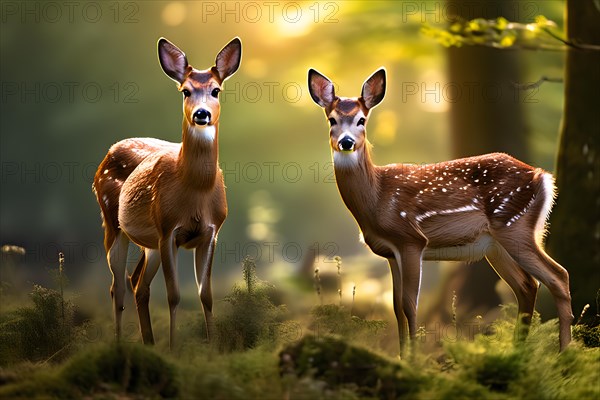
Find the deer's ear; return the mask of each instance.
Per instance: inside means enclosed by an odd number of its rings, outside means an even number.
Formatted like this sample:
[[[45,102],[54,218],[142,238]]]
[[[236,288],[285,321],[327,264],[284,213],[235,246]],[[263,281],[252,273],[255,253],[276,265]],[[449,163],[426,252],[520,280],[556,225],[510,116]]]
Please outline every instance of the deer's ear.
[[[237,37],[236,37],[228,43],[218,54],[215,61],[215,67],[222,82],[235,73],[239,68],[241,61],[242,53],[241,40]]]
[[[164,72],[172,79],[181,84],[184,80],[191,67],[189,65],[185,53],[176,46],[164,38],[160,38],[158,42],[158,55],[160,64]]]
[[[367,109],[370,109],[378,105],[383,99],[385,95],[386,85],[386,73],[384,68],[380,68],[367,79],[364,83],[362,89],[361,96]]]
[[[313,100],[321,107],[325,108],[331,105],[335,99],[334,86],[330,79],[315,70],[311,68],[308,73],[308,82],[309,92]]]

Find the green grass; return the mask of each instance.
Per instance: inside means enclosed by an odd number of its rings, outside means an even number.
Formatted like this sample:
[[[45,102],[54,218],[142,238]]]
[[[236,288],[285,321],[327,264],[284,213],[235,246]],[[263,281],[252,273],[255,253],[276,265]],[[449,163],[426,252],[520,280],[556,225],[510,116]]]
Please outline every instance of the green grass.
[[[54,364],[19,363],[0,370],[0,398],[144,398],[279,399],[288,397],[296,399],[373,398],[438,399],[591,399],[600,396],[599,381],[600,349],[586,347],[580,342],[575,342],[562,354],[557,351],[556,321],[552,320],[533,328],[529,340],[515,345],[507,335],[500,342],[478,334],[473,342],[444,343],[441,356],[433,357],[429,354],[417,353],[411,359],[402,361],[364,346],[354,344],[338,336],[317,336],[309,334],[297,342],[275,346],[263,344],[247,350],[222,352],[213,345],[192,341],[183,344],[172,353],[133,343],[105,343],[86,348],[82,347],[68,360]],[[510,321],[498,321],[503,328],[511,328]]]
[[[155,348],[125,341],[115,344],[110,337],[97,343],[86,342],[86,325],[75,323],[76,305],[56,291],[36,286],[29,297],[31,305],[0,314],[1,331],[0,398],[55,399],[84,398],[101,399],[192,398],[229,399],[527,399],[585,399],[600,398],[600,367],[599,328],[580,325],[574,327],[574,343],[565,351],[559,354],[557,320],[542,323],[536,315],[528,339],[514,343],[513,338],[515,306],[506,307],[504,316],[473,339],[445,340],[437,347],[421,345],[431,336],[419,336],[411,357],[403,361],[381,349],[387,321],[352,316],[350,310],[340,305],[327,304],[314,307],[305,315],[290,315],[274,286],[256,279],[254,264],[247,259],[244,263],[244,284],[234,286],[225,300],[216,302],[216,338],[207,344],[202,319],[181,312],[177,347],[172,351],[167,350],[163,340]],[[168,318],[159,312],[155,329],[165,335]],[[308,293],[297,299],[307,303]],[[287,331],[293,328],[300,329],[293,336]]]
[[[0,366],[6,366],[22,360],[40,362],[55,358],[65,357],[70,351],[70,347],[82,333],[82,327],[74,323],[75,306],[72,302],[64,299],[60,292],[37,285],[34,286],[30,296],[32,306],[19,308],[13,311],[7,312],[0,315]]]

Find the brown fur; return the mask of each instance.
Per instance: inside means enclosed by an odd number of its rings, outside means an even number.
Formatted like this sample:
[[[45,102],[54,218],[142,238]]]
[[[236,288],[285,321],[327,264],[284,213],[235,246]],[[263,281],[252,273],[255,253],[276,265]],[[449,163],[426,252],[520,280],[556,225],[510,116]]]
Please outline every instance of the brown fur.
[[[336,120],[331,126],[330,137],[336,179],[341,197],[358,224],[366,243],[374,253],[388,259],[392,274],[394,293],[394,307],[398,322],[401,353],[405,350],[406,336],[416,337],[416,318],[422,258],[472,261],[485,256],[497,272],[511,287],[517,298],[523,325],[520,329],[526,333],[533,311],[537,289],[536,278],[548,287],[556,300],[560,324],[560,348],[564,349],[571,340],[570,325],[573,318],[570,304],[568,272],[546,254],[537,238],[543,236],[544,224],[550,209],[554,192],[551,176],[541,169],[532,167],[503,153],[496,153],[425,165],[396,164],[377,167],[372,161],[364,124],[357,118],[367,119],[369,110],[381,101],[385,92],[385,71],[380,69],[364,83],[361,97],[349,99],[336,97],[331,82],[317,71],[309,70],[309,88],[313,99],[324,108],[327,118]],[[351,151],[341,151],[340,143],[350,137],[355,144]]]
[[[143,254],[130,280],[135,296],[143,343],[154,343],[148,306],[151,282],[161,263],[163,267],[170,309],[170,345],[174,342],[175,312],[179,301],[176,250],[179,246],[194,250],[197,282],[205,316],[208,334],[212,329],[212,296],[210,282],[213,254],[217,234],[227,215],[227,207],[223,177],[218,164],[218,126],[220,115],[220,104],[215,89],[219,90],[223,81],[238,69],[241,57],[241,43],[236,37],[217,54],[216,65],[208,70],[198,71],[190,66],[184,53],[165,39],[159,40],[159,59],[166,74],[178,83],[179,90],[185,93],[181,143],[172,143],[154,139],[126,139],[112,146],[96,172],[93,188],[102,212],[107,257],[113,276],[111,291],[115,316],[115,328],[117,339],[121,332],[121,318],[124,307],[124,282],[129,240],[142,248]],[[209,113],[207,119],[193,116],[200,111]]]

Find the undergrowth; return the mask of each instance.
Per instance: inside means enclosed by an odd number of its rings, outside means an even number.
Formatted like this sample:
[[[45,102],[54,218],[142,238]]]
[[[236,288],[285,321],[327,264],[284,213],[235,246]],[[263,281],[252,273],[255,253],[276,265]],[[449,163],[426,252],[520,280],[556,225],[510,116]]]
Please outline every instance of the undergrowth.
[[[0,366],[10,365],[20,361],[44,362],[61,359],[67,356],[71,350],[71,345],[84,334],[85,326],[76,323],[75,318],[76,307],[73,301],[64,297],[64,287],[67,282],[63,272],[64,264],[64,256],[59,252],[59,267],[57,273],[52,270],[59,289],[55,290],[38,285],[34,285],[29,295],[32,305],[0,314]]]
[[[318,336],[338,336],[354,343],[361,343],[369,346],[373,348],[377,348],[385,329],[388,325],[386,321],[365,319],[360,317],[351,315],[350,311],[343,306],[331,304],[328,304],[314,307],[311,311],[311,321],[308,327]]]
[[[225,305],[216,320],[216,346],[221,352],[238,351],[253,348],[261,344],[276,342],[280,326],[286,313],[285,305],[276,306],[272,300],[272,295],[275,289],[272,285],[259,280],[256,274],[256,266],[253,260],[247,257],[242,264],[242,273],[244,280],[244,286],[234,285],[230,294],[224,298]]]
[[[57,290],[35,286],[31,294],[31,305],[0,314],[0,357],[0,398],[100,399],[191,398],[229,399],[504,399],[600,399],[600,355],[598,326],[577,325],[573,329],[574,342],[562,353],[558,353],[558,329],[556,320],[541,323],[538,315],[534,316],[529,337],[519,341],[514,340],[515,306],[505,307],[503,316],[488,329],[475,335],[473,340],[448,337],[436,352],[424,353],[419,345],[413,347],[413,354],[404,360],[382,351],[379,344],[387,321],[358,318],[348,309],[341,304],[322,304],[314,307],[302,322],[292,321],[274,286],[258,279],[254,262],[247,258],[242,265],[243,284],[235,285],[223,301],[217,303],[214,340],[208,344],[199,325],[183,325],[178,332],[179,346],[171,351],[126,342],[90,344],[80,337],[85,327],[74,323],[75,305]],[[281,333],[299,324],[302,335],[286,335]]]

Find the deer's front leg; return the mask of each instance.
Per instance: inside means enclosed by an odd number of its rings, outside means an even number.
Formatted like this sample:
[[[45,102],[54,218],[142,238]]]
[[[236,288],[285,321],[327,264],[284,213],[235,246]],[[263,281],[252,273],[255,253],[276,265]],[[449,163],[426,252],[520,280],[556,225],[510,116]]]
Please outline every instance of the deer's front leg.
[[[421,278],[421,265],[424,246],[418,245],[404,245],[400,251],[394,250],[395,257],[388,260],[392,274],[393,283],[394,310],[396,315],[398,326],[400,345],[400,351],[401,357],[405,357],[407,352],[408,336],[414,342],[417,329],[417,320],[416,322],[418,300]]]
[[[170,315],[170,334],[169,345],[172,350],[174,347],[174,342],[176,322],[176,309],[180,300],[180,296],[177,277],[177,250],[172,232],[171,232],[160,239],[159,244],[161,259],[166,286]]]
[[[149,310],[150,290],[150,285],[159,268],[160,262],[160,256],[157,250],[145,248],[140,262],[142,263],[140,275],[133,288],[140,327],[140,331],[142,335],[143,343],[153,345],[154,340]]]
[[[389,258],[388,261],[392,275],[393,289],[393,306],[397,322],[399,338],[400,352],[401,357],[404,357],[407,338],[407,321],[403,307],[403,286],[402,279],[403,281],[402,270],[400,265],[400,261],[395,258]]]
[[[194,249],[195,275],[198,290],[204,313],[208,339],[210,342],[213,332],[212,300],[211,279],[211,273],[214,253],[214,249],[216,244],[216,227],[211,226],[208,233],[202,240],[198,247]]]
[[[417,328],[417,311],[422,272],[422,258],[423,248],[419,246],[406,246],[401,252],[401,263],[403,283],[403,292],[402,303],[404,312],[408,322],[409,335],[412,343],[414,344]]]

